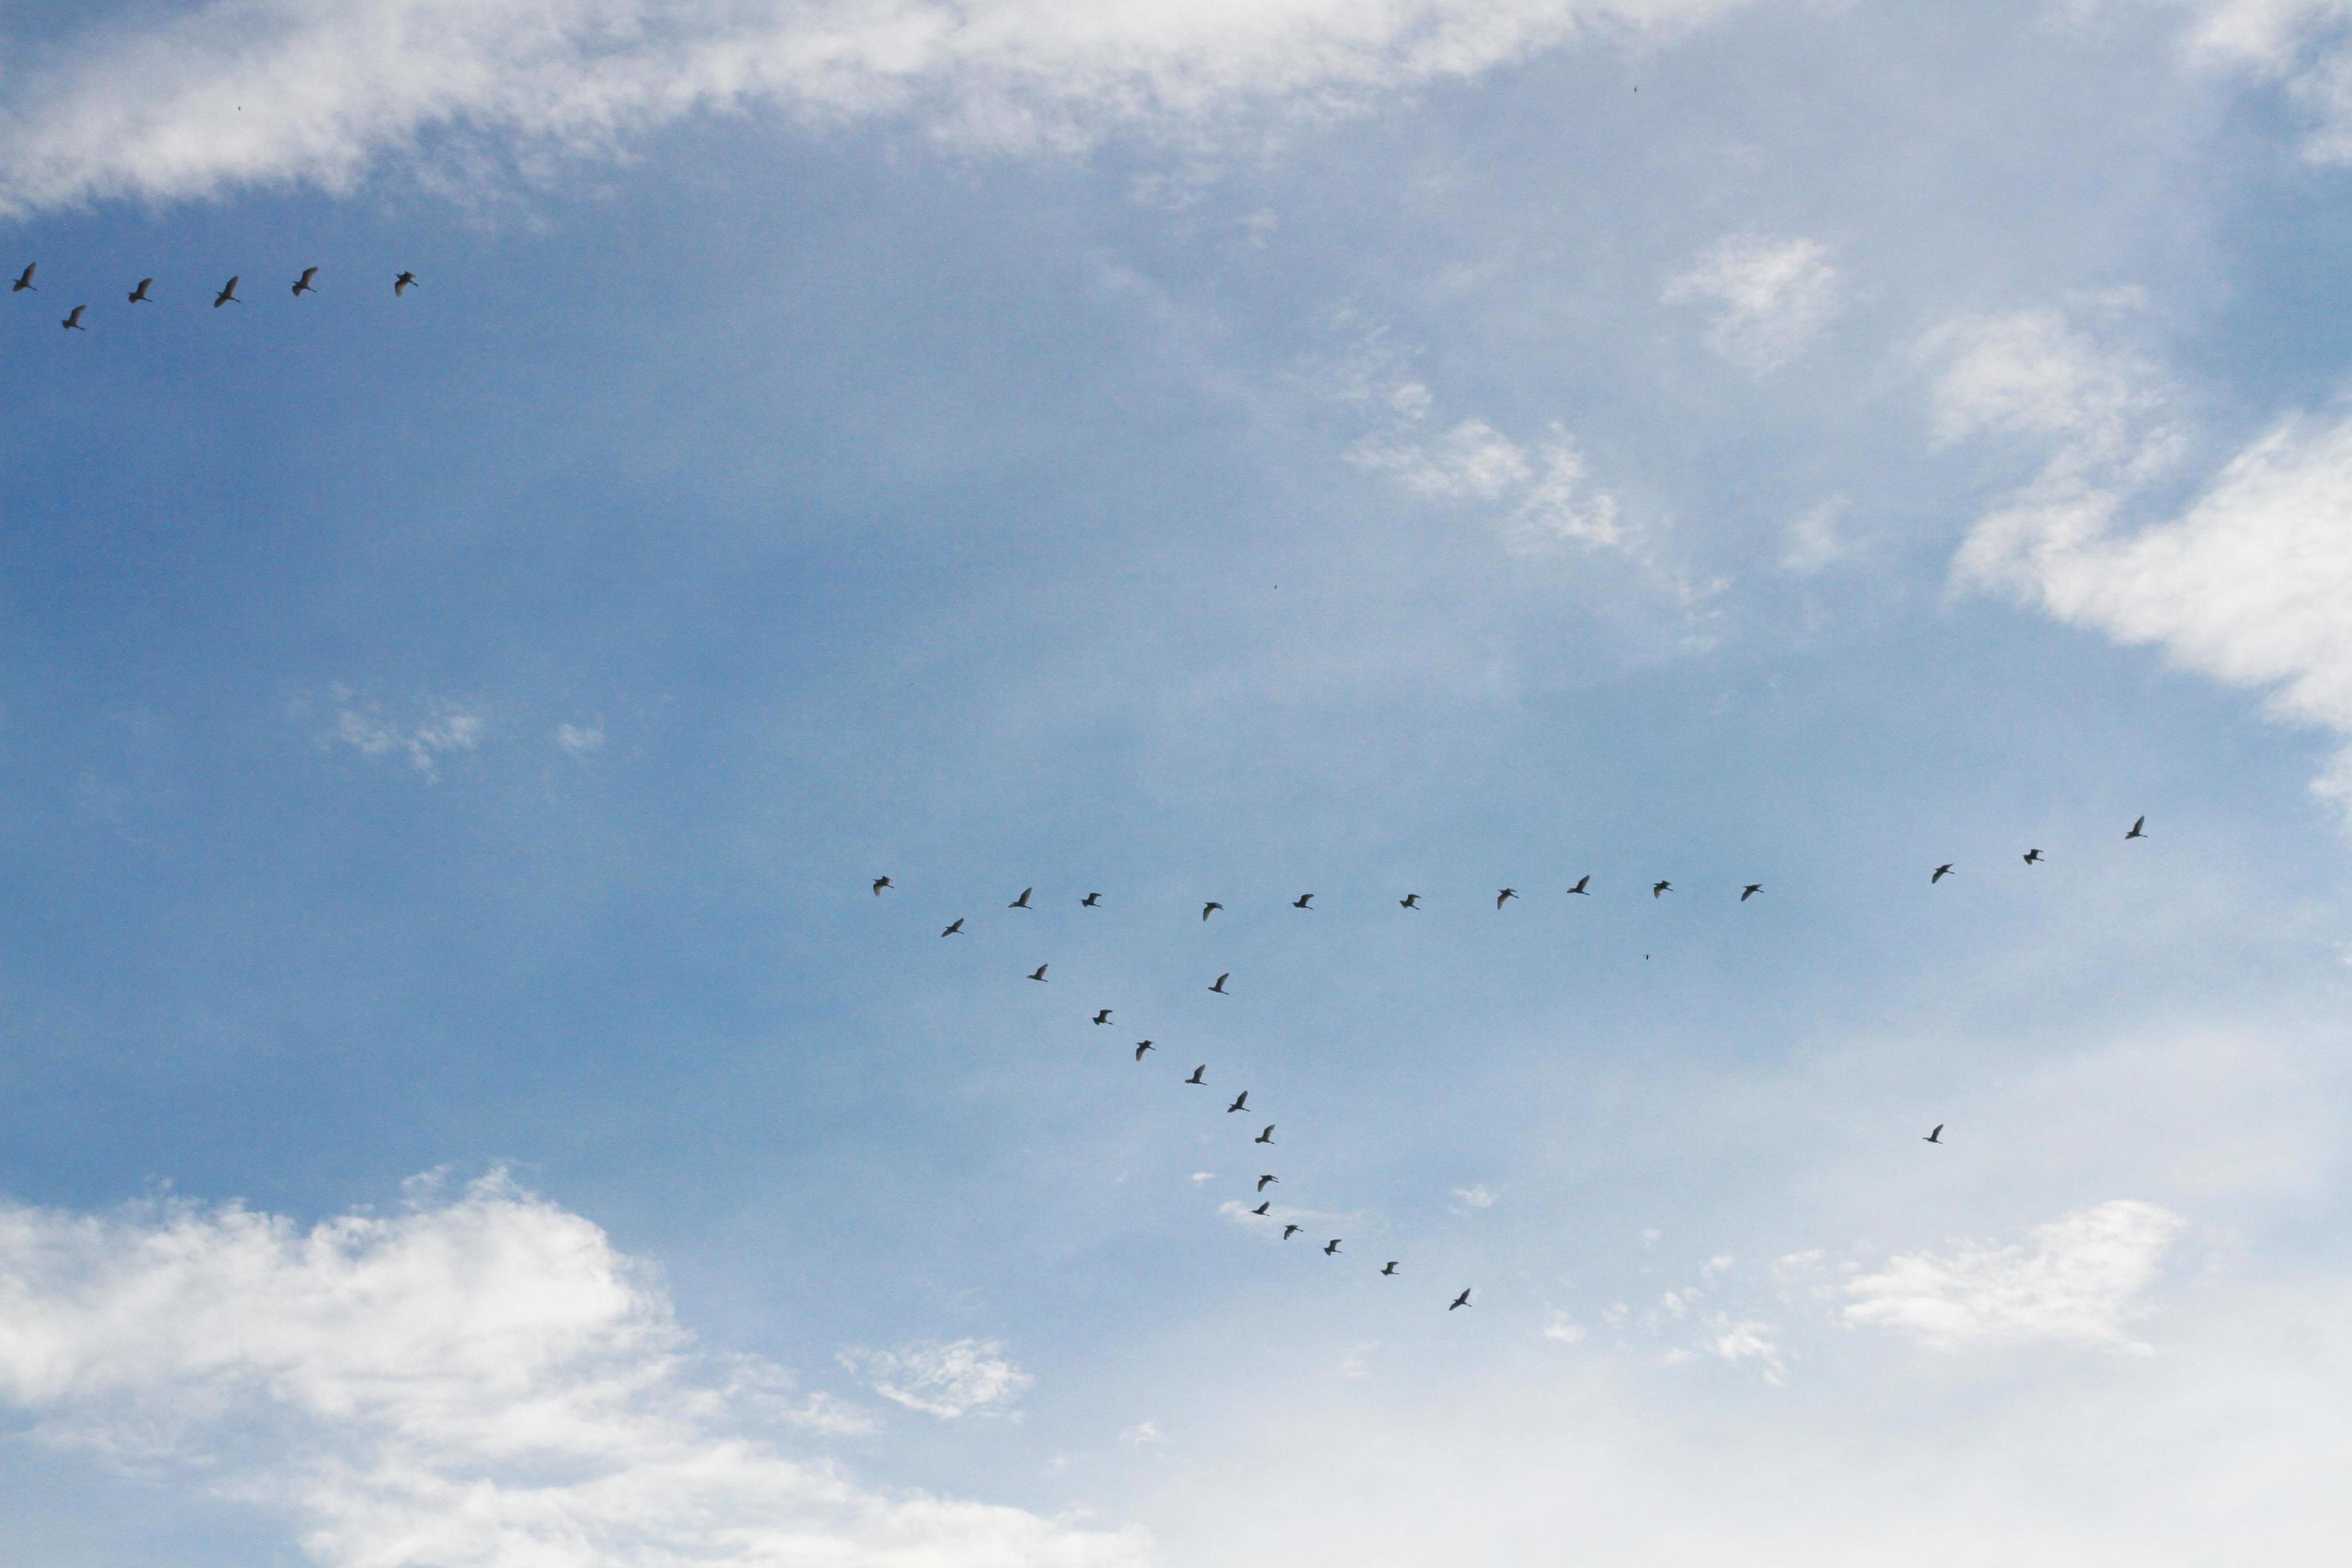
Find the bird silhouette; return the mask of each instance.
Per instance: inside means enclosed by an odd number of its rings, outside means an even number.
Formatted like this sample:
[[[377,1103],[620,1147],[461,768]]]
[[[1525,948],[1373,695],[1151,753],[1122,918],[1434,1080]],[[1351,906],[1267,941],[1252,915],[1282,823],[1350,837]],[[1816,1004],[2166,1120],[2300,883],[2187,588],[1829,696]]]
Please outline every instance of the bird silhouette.
[[[1671,882],[1666,880],[1661,880],[1654,884],[1653,892],[1654,899],[1659,898],[1666,891],[1673,890]]]
[[[1227,1113],[1235,1113],[1246,1110],[1246,1103],[1248,1096],[1248,1090],[1243,1090],[1227,1109]]]
[[[1762,884],[1751,884],[1744,887],[1740,896],[1739,901],[1745,902],[1751,897],[1762,890]]]
[[[1207,989],[1220,994],[1229,994],[1225,990],[1226,982],[1230,979],[1230,971],[1220,974],[1215,981]]]
[[[33,290],[37,291],[37,287],[32,281],[37,269],[37,263],[28,263],[12,285],[11,291],[16,292]]]
[[[1272,1145],[1275,1142],[1273,1136],[1276,1124],[1268,1124],[1263,1131],[1254,1140],[1255,1143]]]
[[[1391,1260],[1386,1263],[1381,1273],[1383,1277],[1395,1276],[1400,1263],[1396,1260]]]
[[[1951,863],[1946,863],[1937,867],[1931,876],[1931,886],[1938,882],[1954,870]]]
[[[1024,888],[1021,894],[1006,907],[1013,909],[1031,909],[1030,900],[1034,888]]]
[[[1147,1040],[1139,1042],[1135,1049],[1134,1058],[1137,1062],[1141,1062],[1146,1053],[1156,1048],[1152,1041]]]
[[[305,293],[316,291],[314,279],[320,268],[314,266],[306,268],[292,286],[291,292],[298,298]]]
[[[1277,1184],[1279,1178],[1272,1173],[1263,1174],[1258,1178],[1256,1190],[1261,1193],[1266,1185]]]
[[[1286,1241],[1299,1231],[1303,1227],[1297,1224],[1286,1224],[1283,1231],[1281,1238]]]
[[[964,923],[964,918],[959,917],[940,933],[942,938],[962,933]]]
[[[152,278],[143,278],[127,296],[128,303],[150,302],[149,289],[153,280]]]
[[[237,300],[236,291],[239,279],[238,276],[233,275],[217,294],[213,303],[215,309],[226,303],[242,301]]]
[[[1293,901],[1292,907],[1300,910],[1311,910],[1311,901],[1315,895],[1311,892],[1303,894]]]
[[[1945,1124],[1938,1123],[1929,1135],[1925,1135],[1923,1141],[1939,1144],[1941,1141],[1941,1134]]]
[[[892,889],[895,885],[890,878],[886,875],[876,879],[872,884],[872,891],[877,897],[884,889]]]
[[[63,329],[87,331],[80,319],[86,310],[87,305],[76,305],[60,323]]]
[[[1196,1067],[1192,1076],[1181,1081],[1188,1086],[1204,1086],[1205,1063]]]
[[[1340,1238],[1332,1238],[1327,1245],[1323,1250],[1326,1256],[1336,1256],[1340,1248]]]
[[[1027,978],[1034,982],[1046,983],[1046,971],[1050,964],[1041,963],[1034,972],[1029,974]]]
[[[1574,885],[1566,890],[1569,895],[1589,896],[1588,885],[1590,880],[1590,874],[1586,874]]]
[[[1261,1204],[1249,1211],[1253,1215],[1266,1216],[1270,1209],[1270,1200],[1261,1203]]]
[[[2135,823],[2124,837],[2127,840],[2143,838],[2147,837],[2144,830],[2147,818],[2144,815],[2136,819]]]
[[[409,288],[416,286],[417,280],[415,274],[410,271],[402,271],[396,277],[394,282],[394,287],[396,297],[403,295]]]
[[[1094,1016],[1093,1023],[1097,1026],[1104,1026],[1109,1023],[1113,1010],[1107,1007],[1099,1010]]]
[[[1507,887],[1498,890],[1496,901],[1496,908],[1499,910],[1506,901],[1517,897],[1515,889]]]
[[[1401,907],[1410,910],[1418,909],[1420,897],[1417,893],[1410,893],[1400,900]]]
[[[1204,903],[1202,913],[1202,921],[1206,921],[1211,914],[1224,908],[1221,902],[1212,900]]]
[[[2030,866],[2040,863],[2043,859],[2042,852],[2036,847],[2031,849],[2022,857],[2024,863]]]
[[[1459,1308],[1472,1305],[1469,1299],[1472,1291],[1468,1289],[1465,1289],[1450,1304],[1447,1310],[1449,1312]]]
[[[1082,907],[1090,908],[1097,907],[1100,901],[1101,896],[1099,892],[1091,891],[1081,900]]]

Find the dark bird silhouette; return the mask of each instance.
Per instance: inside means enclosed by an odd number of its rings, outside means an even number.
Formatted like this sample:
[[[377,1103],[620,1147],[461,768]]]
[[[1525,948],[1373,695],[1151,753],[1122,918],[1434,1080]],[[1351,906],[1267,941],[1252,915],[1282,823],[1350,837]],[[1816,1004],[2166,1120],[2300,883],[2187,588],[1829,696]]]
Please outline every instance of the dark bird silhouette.
[[[306,268],[292,286],[291,290],[294,296],[299,297],[306,293],[316,291],[314,281],[315,277],[320,268],[314,266]]]
[[[2137,818],[2125,837],[2126,841],[2147,837],[2144,830],[2147,818],[2144,815]]]
[[[1276,1124],[1268,1124],[1265,1130],[1254,1140],[1255,1143],[1272,1145],[1275,1142],[1273,1136]]]
[[[1270,1209],[1270,1200],[1261,1203],[1261,1204],[1249,1211],[1252,1215],[1263,1217],[1267,1215]]]
[[[1030,900],[1034,888],[1024,888],[1022,893],[1006,907],[1013,909],[1031,909]]]
[[[1662,897],[1663,893],[1672,889],[1672,882],[1665,880],[1661,880],[1654,884],[1653,892],[1654,899]]]
[[[2042,852],[2036,847],[2029,850],[2022,858],[2025,864],[2033,865],[2040,863],[2043,859]]]
[[[66,330],[74,330],[88,331],[80,320],[87,309],[87,305],[76,305],[61,321],[61,327]]]
[[[1200,1064],[1189,1078],[1183,1080],[1184,1084],[1192,1086],[1204,1086],[1205,1064]]]
[[[1338,1254],[1340,1245],[1340,1238],[1332,1238],[1323,1250],[1327,1256],[1333,1256]]]
[[[1591,874],[1586,874],[1574,885],[1566,890],[1569,895],[1590,896],[1588,887]]]
[[[1401,907],[1411,910],[1419,908],[1419,900],[1420,896],[1416,893],[1410,893],[1400,900]]]
[[[1100,901],[1101,896],[1098,892],[1091,891],[1081,900],[1082,907],[1090,908],[1097,907]]]
[[[1134,1052],[1135,1060],[1139,1063],[1146,1053],[1156,1048],[1153,1043],[1148,1039],[1138,1043]]]
[[[1215,981],[1207,988],[1212,992],[1221,994],[1229,994],[1225,990],[1226,984],[1230,977],[1230,971],[1220,974]]]
[[[153,280],[151,277],[140,280],[136,288],[128,294],[127,299],[131,303],[150,302],[149,289]]]
[[[1951,863],[1946,863],[1937,867],[1931,876],[1931,886],[1938,882],[1954,870]]]
[[[1496,901],[1496,908],[1499,910],[1506,901],[1517,897],[1515,889],[1507,887],[1498,890]]]
[[[1227,1113],[1235,1113],[1246,1110],[1246,1104],[1248,1094],[1248,1090],[1243,1090],[1227,1109]]]
[[[1739,901],[1745,902],[1751,897],[1762,890],[1762,884],[1751,884],[1744,887],[1740,896]]]
[[[962,933],[964,923],[964,919],[960,917],[945,928],[940,934],[942,938]]]
[[[37,263],[28,263],[12,285],[11,291],[16,292],[33,290],[37,291],[37,287],[32,281],[37,269]]]
[[[1945,1124],[1938,1123],[1930,1134],[1924,1136],[1923,1141],[1939,1144],[1941,1141],[1940,1136]]]
[[[872,884],[872,891],[877,897],[884,889],[892,889],[895,885],[890,878],[886,875],[876,879]]]
[[[1390,1260],[1380,1272],[1383,1277],[1395,1276],[1400,1263],[1396,1260]]]
[[[403,271],[397,275],[394,282],[394,292],[396,297],[403,295],[409,288],[416,286],[417,280],[415,274],[410,271]]]
[[[236,291],[239,279],[238,276],[233,275],[215,297],[213,305],[216,309],[226,303],[242,302],[236,299]]]
[[[1111,1018],[1112,1009],[1107,1007],[1099,1010],[1094,1016],[1093,1022],[1097,1026],[1108,1024]]]
[[[1033,981],[1043,983],[1046,983],[1046,972],[1049,965],[1045,963],[1041,963],[1034,972],[1029,974],[1027,978]]]
[[[1286,1224],[1283,1231],[1281,1238],[1286,1241],[1299,1231],[1302,1227],[1296,1224]]]
[[[1468,1289],[1465,1289],[1450,1304],[1447,1310],[1449,1312],[1459,1308],[1472,1305],[1469,1299],[1472,1291]]]
[[[1300,910],[1311,910],[1311,901],[1315,895],[1311,892],[1303,894],[1294,900],[1292,907]]]
[[[1278,1177],[1270,1173],[1260,1175],[1257,1182],[1257,1191],[1262,1193],[1265,1185],[1278,1184]]]
[[[1202,921],[1206,921],[1211,914],[1224,908],[1223,903],[1212,900],[1204,903],[1202,913]]]

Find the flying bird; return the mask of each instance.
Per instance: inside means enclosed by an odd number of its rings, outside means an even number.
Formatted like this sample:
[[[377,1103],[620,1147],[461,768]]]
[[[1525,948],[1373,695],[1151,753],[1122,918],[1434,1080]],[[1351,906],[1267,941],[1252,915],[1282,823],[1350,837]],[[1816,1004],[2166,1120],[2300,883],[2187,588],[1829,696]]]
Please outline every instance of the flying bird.
[[[1338,1254],[1340,1245],[1340,1238],[1332,1238],[1323,1250],[1326,1256],[1334,1256]]]
[[[1951,863],[1946,863],[1937,867],[1931,876],[1931,886],[1938,882],[1952,872],[1953,867]]]
[[[314,281],[315,277],[320,268],[314,266],[306,268],[292,286],[292,292],[297,298],[308,292],[316,292]]]
[[[1278,1184],[1278,1177],[1270,1173],[1261,1175],[1258,1179],[1256,1190],[1262,1193],[1265,1185]]]
[[[1276,1129],[1276,1124],[1270,1124],[1254,1140],[1255,1143],[1272,1145],[1275,1142],[1272,1135]]]
[[[1311,910],[1311,901],[1315,895],[1311,892],[1302,894],[1293,901],[1293,908],[1302,910]]]
[[[1230,971],[1220,974],[1215,981],[1208,989],[1214,993],[1222,994],[1229,994],[1225,990],[1226,982],[1230,979]]]
[[[2144,830],[2147,818],[2144,815],[2137,818],[2131,828],[2124,837],[2127,840],[2143,838],[2147,837]]]
[[[1022,893],[1006,907],[1013,909],[1031,909],[1030,900],[1034,888],[1024,888]]]
[[[2029,850],[2022,858],[2025,864],[2033,865],[2040,863],[2043,859],[2042,852],[2036,847]]]
[[[1396,1260],[1390,1260],[1380,1272],[1383,1277],[1395,1276],[1400,1263]]]
[[[1227,1113],[1234,1113],[1245,1110],[1248,1090],[1243,1090],[1227,1109]]]
[[[403,295],[408,288],[415,286],[417,281],[415,274],[410,271],[403,271],[396,276],[394,284],[395,297]]]
[[[1134,1054],[1135,1060],[1139,1063],[1146,1053],[1156,1048],[1152,1041],[1147,1039],[1138,1043]]]
[[[1925,1135],[1923,1141],[1939,1144],[1941,1141],[1940,1136],[1945,1124],[1938,1123],[1929,1135]]]
[[[1506,901],[1517,897],[1515,889],[1507,887],[1498,890],[1496,901],[1496,908],[1499,910]]]
[[[1569,895],[1589,896],[1588,885],[1590,880],[1590,874],[1586,874],[1573,886],[1566,890]]]
[[[1211,914],[1224,908],[1223,903],[1212,900],[1204,903],[1202,913],[1202,921],[1206,921]]]
[[[1745,902],[1755,894],[1762,890],[1762,884],[1751,884],[1744,887],[1740,896],[1739,901]]]
[[[1286,1241],[1302,1228],[1298,1224],[1286,1224],[1282,1234],[1282,1239]]]
[[[872,891],[877,897],[884,890],[896,886],[888,876],[883,876],[876,879],[872,884]]]
[[[127,297],[128,301],[132,303],[150,302],[149,289],[153,280],[151,277],[140,280],[137,286]]]
[[[1184,1084],[1192,1086],[1204,1086],[1205,1063],[1197,1066],[1191,1077],[1183,1080]]]
[[[1112,1009],[1107,1007],[1099,1010],[1093,1019],[1094,1024],[1099,1026],[1106,1025],[1110,1021]]]
[[[61,321],[61,327],[66,330],[74,330],[88,331],[80,320],[87,309],[87,305],[76,305]]]
[[[964,923],[964,919],[960,917],[943,930],[940,935],[943,938],[961,933]]]
[[[1654,899],[1662,897],[1663,893],[1669,890],[1673,890],[1671,882],[1666,880],[1661,880],[1654,884],[1653,892]]]
[[[1266,1216],[1270,1208],[1270,1199],[1261,1204],[1249,1212],[1255,1215]]]
[[[213,305],[216,309],[226,303],[242,302],[236,299],[236,291],[239,279],[238,276],[233,275],[215,297]]]
[[[1082,907],[1094,908],[1098,906],[1101,897],[1098,891],[1091,891],[1081,900]]]
[[[1419,908],[1419,902],[1420,895],[1412,892],[1400,900],[1401,908],[1411,910]]]
[[[1472,1305],[1469,1299],[1472,1291],[1466,1289],[1456,1297],[1447,1309],[1449,1312],[1462,1307]]]
[[[1027,978],[1033,981],[1043,983],[1046,983],[1046,972],[1049,965],[1045,963],[1041,963],[1034,972],[1029,974]]]
[[[12,285],[11,291],[16,292],[37,289],[33,281],[37,263],[28,263]]]

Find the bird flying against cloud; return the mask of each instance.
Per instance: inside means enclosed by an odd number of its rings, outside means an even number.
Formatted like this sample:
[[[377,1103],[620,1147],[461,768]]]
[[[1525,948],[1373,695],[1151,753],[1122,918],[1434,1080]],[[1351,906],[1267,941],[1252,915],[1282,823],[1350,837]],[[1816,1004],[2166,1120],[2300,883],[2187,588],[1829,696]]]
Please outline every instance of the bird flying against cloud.
[[[2147,837],[2144,829],[2147,817],[2143,815],[2137,819],[2125,837],[2126,841]]]
[[[963,917],[959,917],[940,933],[943,938],[961,933],[964,924]]]
[[[1032,981],[1043,983],[1046,983],[1046,973],[1049,964],[1045,963],[1041,963],[1036,970],[1026,977]]]
[[[1449,1312],[1460,1308],[1471,1305],[1470,1300],[1471,1290],[1466,1289],[1452,1301],[1447,1309]]]
[[[299,297],[306,293],[316,291],[314,280],[320,268],[314,266],[306,268],[292,286],[293,296]]]
[[[234,274],[217,294],[212,305],[216,309],[226,303],[242,301],[237,300],[236,292],[240,278]]]
[[[1270,1209],[1270,1200],[1259,1204],[1249,1212],[1254,1215],[1262,1217],[1267,1215]]]
[[[1937,867],[1931,876],[1931,886],[1938,882],[1952,872],[1953,867],[1951,863],[1946,863]]]
[[[1034,888],[1024,888],[1019,896],[1006,907],[1013,909],[1031,909],[1030,900]]]
[[[61,327],[66,330],[74,330],[88,331],[80,321],[88,306],[77,304],[61,321]]]
[[[1248,1090],[1243,1090],[1227,1109],[1227,1113],[1235,1113],[1246,1110],[1246,1103],[1248,1096]]]
[[[1515,889],[1507,887],[1498,890],[1496,901],[1496,908],[1499,910],[1503,906],[1505,902],[1517,897]]]
[[[129,303],[150,302],[149,289],[153,280],[152,277],[141,279],[134,289],[126,296]]]
[[[1220,974],[1215,981],[1207,988],[1212,992],[1221,994],[1229,994],[1225,990],[1226,984],[1230,977],[1230,971]]]
[[[1945,1124],[1938,1123],[1929,1135],[1925,1135],[1923,1140],[1934,1143],[1940,1143],[1940,1136]]]

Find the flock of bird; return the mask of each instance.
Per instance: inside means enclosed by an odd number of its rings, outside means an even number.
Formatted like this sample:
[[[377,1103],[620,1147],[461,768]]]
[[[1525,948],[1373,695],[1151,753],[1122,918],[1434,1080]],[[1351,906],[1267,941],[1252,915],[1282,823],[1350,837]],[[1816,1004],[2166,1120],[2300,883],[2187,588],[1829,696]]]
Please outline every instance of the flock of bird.
[[[242,275],[232,275],[212,298],[213,309],[244,302],[238,293]],[[295,298],[319,291],[316,280],[321,269],[319,266],[305,267],[289,289]],[[11,285],[11,294],[39,290],[37,283],[37,263],[27,263]],[[131,305],[154,301],[151,290],[156,279],[150,277],[140,279],[125,296]],[[89,308],[87,303],[76,303],[59,323],[65,331],[89,331],[83,318]],[[393,290],[397,298],[419,283],[414,272],[403,269],[393,279]]]
[[[1254,1194],[1261,1200],[1247,1214],[1271,1223],[1271,1200],[1263,1197],[1267,1187],[1280,1184],[1279,1175],[1267,1172],[1257,1176]],[[1035,887],[1026,887],[1006,906],[1013,910],[1032,910]],[[1931,888],[1956,873],[1954,862],[1935,865],[1928,875]],[[1228,1115],[1250,1111],[1248,1089],[1242,1089],[1224,1109]],[[1228,996],[1232,972],[1220,973],[1205,988],[1213,994]],[[1180,1082],[1186,1087],[1206,1087],[1207,1064],[1202,1063]],[[1268,1122],[1252,1141],[1254,1146],[1274,1146],[1277,1123]],[[958,916],[939,933],[942,940],[965,934],[967,917]],[[1292,910],[1314,912],[1316,893],[1306,891],[1288,902]],[[2141,815],[2123,836],[2126,841],[2146,839],[2147,816]],[[1592,896],[1589,873],[1565,889],[1566,896]],[[873,879],[870,890],[877,898],[897,887],[891,877],[885,875]],[[1516,888],[1503,887],[1494,895],[1496,910],[1520,897]],[[1743,904],[1766,890],[1760,882],[1741,885],[1737,900]],[[1132,1056],[1139,1064],[1159,1047],[1147,1037],[1136,1043]],[[1050,962],[1040,963],[1025,976],[1032,983],[1049,984]],[[1409,891],[1396,901],[1403,910],[1423,909],[1422,894]],[[1204,923],[1227,906],[1213,899],[1202,903],[1199,917]],[[1092,1025],[1108,1027],[1112,1022],[1114,1009],[1105,1005],[1091,1015]],[[1448,1312],[1471,1305],[1472,1289],[1465,1288],[1447,1305]],[[1675,890],[1671,880],[1659,879],[1649,889],[1654,900]],[[2045,858],[2039,847],[2029,848],[2021,858],[2028,868],[2042,865]],[[1077,901],[1085,909],[1099,909],[1104,895],[1091,890]],[[1326,1256],[1339,1257],[1343,1237],[1330,1237],[1320,1249]],[[1937,1123],[1922,1140],[1941,1146],[1946,1124]],[[1402,1260],[1388,1259],[1379,1272],[1381,1277],[1397,1277]],[[1286,1242],[1303,1230],[1301,1224],[1285,1222],[1280,1237]]]

